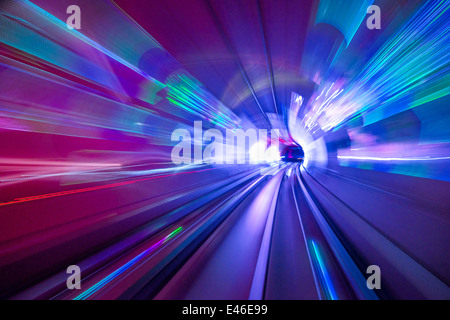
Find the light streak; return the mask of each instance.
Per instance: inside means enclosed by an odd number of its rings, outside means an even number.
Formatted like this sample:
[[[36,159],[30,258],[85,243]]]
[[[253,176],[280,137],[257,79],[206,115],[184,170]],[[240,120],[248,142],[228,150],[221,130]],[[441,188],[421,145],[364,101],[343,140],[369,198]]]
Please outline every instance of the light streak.
[[[338,159],[353,160],[360,160],[364,161],[368,160],[379,161],[407,161],[405,162],[414,161],[429,161],[446,160],[450,160],[450,157],[385,157],[363,156],[338,156]]]
[[[213,169],[205,169],[203,170],[193,171],[176,173],[174,174],[163,175],[141,179],[134,180],[115,183],[111,184],[92,187],[59,192],[40,195],[18,198],[10,202],[0,203],[0,206],[3,206],[20,203],[37,200],[44,199],[73,194],[75,194],[92,191],[110,188],[113,188],[126,185],[133,184],[137,182],[152,180],[161,178],[183,174],[194,173],[211,170]]]
[[[182,231],[182,227],[179,227],[168,235],[163,238],[144,251],[124,265],[116,270],[100,281],[79,295],[72,300],[84,300],[88,298],[105,286],[110,282],[129,269],[146,256],[151,253],[157,248],[161,245],[168,240],[172,238],[177,234]]]
[[[332,300],[338,300],[338,298],[333,285],[331,281],[330,277],[326,269],[324,262],[322,258],[318,247],[315,242],[311,239],[312,249],[313,247],[313,252],[318,264],[322,280],[325,288],[324,288],[327,292],[327,296]]]

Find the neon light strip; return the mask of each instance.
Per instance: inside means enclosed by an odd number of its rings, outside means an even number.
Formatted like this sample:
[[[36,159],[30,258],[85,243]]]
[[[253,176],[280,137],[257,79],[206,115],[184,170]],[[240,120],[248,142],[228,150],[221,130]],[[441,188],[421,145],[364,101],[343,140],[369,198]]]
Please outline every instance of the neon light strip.
[[[72,300],[84,300],[88,298],[108,284],[110,282],[116,278],[130,268],[147,255],[152,252],[158,247],[166,241],[173,237],[178,233],[182,231],[182,227],[179,227],[171,233],[162,239],[157,242],[149,248],[144,251],[124,265],[91,287],[87,290],[76,297]]]
[[[335,291],[335,290],[325,266],[324,262],[321,256],[318,248],[316,244],[313,240],[311,240],[314,256],[316,257],[323,280],[324,280],[325,288],[328,294],[328,297],[332,300],[339,300]]]
[[[174,174],[170,174],[147,178],[116,183],[112,184],[105,185],[93,187],[78,189],[47,194],[41,195],[31,196],[22,198],[18,198],[10,202],[0,203],[0,207],[1,206],[26,202],[36,200],[49,198],[66,195],[79,193],[110,188],[136,183],[137,182],[151,180],[166,177],[183,174],[194,173],[211,170],[213,169],[205,169],[203,170],[193,171],[176,173]]]
[[[364,160],[385,161],[424,161],[445,160],[450,160],[450,157],[413,157],[409,158],[389,157],[380,157],[360,156],[338,156],[338,159],[359,160]]]

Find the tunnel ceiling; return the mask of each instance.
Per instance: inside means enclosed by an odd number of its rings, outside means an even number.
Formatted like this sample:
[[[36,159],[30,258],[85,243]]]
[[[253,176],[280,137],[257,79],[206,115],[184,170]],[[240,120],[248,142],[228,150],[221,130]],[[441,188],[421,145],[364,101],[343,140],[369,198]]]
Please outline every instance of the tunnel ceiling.
[[[115,2],[145,29],[193,75],[227,106],[240,115],[246,114],[259,128],[268,126],[264,113],[276,113],[282,116],[290,103],[292,90],[307,93],[313,84],[301,76],[300,67],[309,24],[315,22],[311,17],[314,1],[185,1],[181,0],[171,1],[148,1],[139,6],[130,5],[126,0],[120,0]]]
[[[0,299],[98,299],[245,300],[450,299],[450,107],[450,1],[440,0],[0,0]],[[180,309],[168,308],[165,316]]]
[[[303,102],[293,115],[301,119],[296,125],[306,127],[307,134],[316,139],[326,132],[340,127],[343,123],[372,112],[364,121],[370,123],[403,111],[400,107],[390,108],[388,112],[377,113],[372,111],[379,106],[379,96],[391,96],[389,103],[403,103],[405,94],[414,99],[416,92],[411,89],[409,79],[396,88],[398,92],[390,92],[384,89],[389,82],[394,82],[402,73],[400,66],[413,72],[420,72],[426,77],[428,71],[413,63],[407,56],[419,48],[402,45],[397,50],[402,59],[398,62],[389,48],[401,43],[403,34],[412,26],[422,23],[423,36],[433,37],[432,31],[444,27],[437,22],[434,28],[422,17],[430,11],[417,0],[395,2],[384,0],[377,2],[382,8],[381,20],[385,28],[369,29],[365,25],[369,15],[367,11],[373,0],[345,2],[346,10],[342,11],[341,2],[328,0],[278,1],[228,1],[193,0],[142,1],[137,5],[125,0],[110,1],[111,6],[136,23],[147,36],[156,39],[165,53],[155,48],[141,54],[137,66],[152,76],[163,75],[160,81],[165,82],[165,76],[170,74],[178,63],[228,108],[240,117],[257,128],[268,128],[281,125],[292,131],[289,125],[289,113],[294,97],[300,96]],[[106,4],[100,3],[87,5],[84,32],[92,37],[91,30],[99,30],[102,26],[114,24],[114,17],[103,14]],[[61,1],[53,0],[32,0],[62,20],[67,16]],[[440,55],[439,46],[435,44],[423,52],[422,56],[431,59]],[[131,43],[138,49],[142,40],[130,33]],[[120,34],[118,39],[98,39],[98,32],[94,38],[111,43],[127,35]],[[405,30],[399,29],[406,18],[411,20]],[[122,21],[113,28],[120,33]],[[291,132],[290,139],[299,134]],[[154,70],[162,65],[163,70]],[[373,93],[371,87],[377,88]]]

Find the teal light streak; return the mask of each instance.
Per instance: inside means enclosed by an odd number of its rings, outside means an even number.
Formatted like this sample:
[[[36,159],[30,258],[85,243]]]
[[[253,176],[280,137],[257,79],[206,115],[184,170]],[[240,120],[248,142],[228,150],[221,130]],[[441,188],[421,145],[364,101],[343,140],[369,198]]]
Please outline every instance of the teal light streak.
[[[179,227],[168,235],[162,239],[157,242],[148,249],[143,252],[115,271],[76,297],[72,300],[85,300],[104,287],[110,282],[124,272],[130,268],[147,255],[152,252],[162,244],[173,237],[177,234],[182,231],[182,227]]]
[[[311,242],[313,250],[314,256],[316,258],[319,268],[321,279],[327,294],[326,295],[329,299],[334,300],[339,300],[338,298],[334,287],[327,271],[323,260],[318,247],[314,241],[312,240]]]

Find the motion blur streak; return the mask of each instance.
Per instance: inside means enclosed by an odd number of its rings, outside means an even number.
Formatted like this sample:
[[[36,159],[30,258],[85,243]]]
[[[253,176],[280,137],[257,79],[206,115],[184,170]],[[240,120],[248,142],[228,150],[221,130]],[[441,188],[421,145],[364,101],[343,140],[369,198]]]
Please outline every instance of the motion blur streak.
[[[0,299],[450,299],[450,107],[450,2],[443,0],[362,1],[338,0],[151,0],[6,0],[0,2]],[[234,150],[234,141],[219,141],[220,133],[250,131],[278,132]],[[223,164],[216,161],[220,148],[234,151],[236,159],[256,159],[257,164]],[[81,29],[69,29],[66,24],[70,4],[80,7]],[[80,266],[80,289],[68,289],[68,266]],[[373,5],[380,7],[380,28],[369,29],[367,8]],[[375,265],[381,269],[381,288],[370,289],[368,267]],[[177,166],[171,159],[179,143],[189,144]],[[183,141],[174,139],[174,132],[184,132]],[[214,144],[214,154],[204,157]]]
[[[74,300],[79,300],[88,298],[91,295],[98,290],[103,287],[109,282],[115,278],[135,264],[146,255],[151,252],[162,244],[166,241],[171,238],[182,230],[182,227],[180,227],[162,239],[157,242],[151,247],[140,254],[135,258],[123,266],[118,269],[85,292],[82,294],[74,298]]]
[[[14,199],[14,201],[4,203],[0,203],[0,206],[11,204],[15,204],[21,202],[31,201],[36,200],[72,194],[97,190],[102,189],[108,188],[112,188],[129,184],[132,184],[137,182],[149,180],[182,174],[183,173],[173,173],[175,174],[156,176],[158,177],[152,177],[136,180],[127,181],[111,184],[98,186],[89,188],[79,189],[48,194],[27,197]],[[211,169],[206,169],[204,170],[195,171],[197,172],[206,171]],[[182,172],[185,173],[194,173],[192,172]]]

